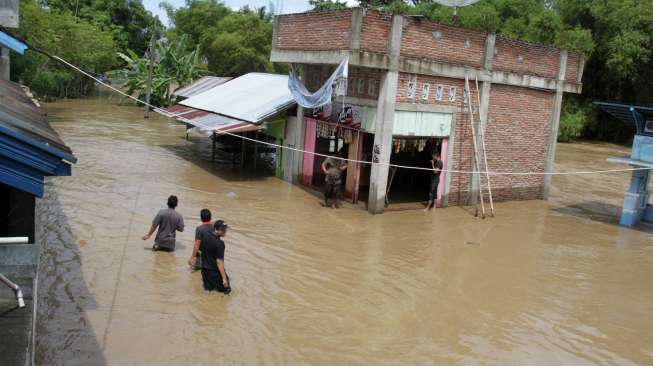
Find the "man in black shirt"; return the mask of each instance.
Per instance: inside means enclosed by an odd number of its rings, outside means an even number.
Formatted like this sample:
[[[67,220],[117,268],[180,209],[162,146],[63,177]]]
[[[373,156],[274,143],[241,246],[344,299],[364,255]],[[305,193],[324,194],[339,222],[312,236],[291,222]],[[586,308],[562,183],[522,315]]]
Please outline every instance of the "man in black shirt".
[[[208,233],[213,233],[213,225],[211,221],[211,211],[207,209],[202,209],[200,212],[200,216],[202,224],[198,226],[195,231],[195,239],[193,251],[188,263],[195,271],[201,269],[201,259],[199,251],[200,244],[203,237]]]
[[[435,207],[435,202],[437,199],[437,193],[439,182],[440,174],[443,167],[442,161],[440,159],[440,154],[435,151],[432,154],[432,158],[430,162],[432,170],[430,186],[429,191],[429,195],[426,207],[424,211],[427,211],[434,207]]]
[[[199,249],[201,253],[201,271],[204,289],[208,291],[216,291],[228,294],[231,290],[228,276],[225,271],[224,260],[225,245],[221,238],[225,236],[227,231],[228,226],[221,220],[217,220],[213,226],[213,231],[203,236],[200,245]]]

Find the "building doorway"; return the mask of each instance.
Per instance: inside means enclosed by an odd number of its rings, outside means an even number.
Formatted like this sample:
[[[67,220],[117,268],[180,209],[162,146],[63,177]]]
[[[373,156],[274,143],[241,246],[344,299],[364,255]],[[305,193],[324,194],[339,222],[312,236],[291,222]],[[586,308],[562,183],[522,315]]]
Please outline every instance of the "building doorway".
[[[428,198],[431,175],[431,171],[400,168],[390,166],[389,173],[386,200],[386,207],[404,208],[408,209],[424,207]],[[425,168],[431,168],[430,160],[433,152],[442,154],[443,138],[409,136],[411,137],[395,136],[393,139],[390,163],[398,165]],[[441,174],[440,185],[444,184],[444,174]]]

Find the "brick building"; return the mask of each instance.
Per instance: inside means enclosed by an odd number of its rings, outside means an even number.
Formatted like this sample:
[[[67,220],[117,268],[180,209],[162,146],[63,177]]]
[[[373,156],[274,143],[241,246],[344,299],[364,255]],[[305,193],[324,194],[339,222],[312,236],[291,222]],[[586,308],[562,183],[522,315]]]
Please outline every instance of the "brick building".
[[[581,55],[566,50],[508,39],[500,36],[438,24],[419,17],[396,15],[365,9],[352,9],[281,15],[275,19],[271,61],[298,64],[308,90],[316,90],[344,57],[349,57],[349,74],[346,97],[338,97],[326,111],[308,111],[298,107],[297,118],[288,119],[286,130],[287,145],[321,153],[335,152],[343,141],[331,142],[336,137],[344,137],[344,153],[351,158],[416,165],[424,164],[425,150],[439,149],[447,170],[473,171],[473,151],[470,114],[466,98],[471,98],[473,109],[480,117],[477,128],[484,131],[489,171],[547,172],[552,171],[563,93],[580,93],[583,59]],[[385,164],[369,166],[350,163],[347,175],[346,189],[348,197],[355,201],[367,194],[369,212],[383,212],[387,191],[393,196],[420,201],[425,199],[423,172],[400,170],[394,172]],[[491,177],[495,201],[547,198],[550,179],[541,175]],[[478,176],[446,173],[440,180],[441,205],[461,205],[474,203],[477,198]],[[322,158],[287,154],[295,181],[318,186],[321,178],[318,167]],[[338,114],[345,106],[351,116],[348,127],[338,123]],[[470,80],[470,90],[465,92],[465,76]]]

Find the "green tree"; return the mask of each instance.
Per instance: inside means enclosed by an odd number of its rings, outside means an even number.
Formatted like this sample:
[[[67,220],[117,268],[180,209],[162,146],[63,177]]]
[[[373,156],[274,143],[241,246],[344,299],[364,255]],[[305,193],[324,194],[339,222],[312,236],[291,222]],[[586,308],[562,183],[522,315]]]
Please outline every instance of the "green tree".
[[[20,27],[17,34],[27,41],[31,46],[61,57],[79,66],[87,71],[98,74],[107,71],[115,65],[117,60],[116,55],[117,48],[111,33],[99,29],[90,23],[77,19],[71,14],[41,7],[38,3],[31,1],[20,1]],[[12,57],[12,79],[26,84],[39,96],[47,98],[54,97],[76,97],[86,95],[93,87],[92,80],[32,50],[30,50],[23,56]]]
[[[246,8],[238,12],[233,13],[225,17],[213,27],[206,30],[201,39],[202,48],[207,58],[209,70],[219,75],[236,76],[255,71],[274,72],[276,67],[269,61],[272,38],[272,24],[258,12]]]
[[[152,91],[150,103],[157,106],[168,106],[174,103],[173,90],[187,85],[196,79],[206,74],[206,67],[201,61],[199,46],[194,47],[196,48],[189,52],[189,37],[184,35],[174,42],[163,40],[156,43],[156,54],[159,60],[153,65]],[[148,75],[149,57],[141,57],[129,49],[126,53],[117,53],[127,65],[125,69],[112,72],[112,76],[123,79],[128,94],[135,95],[142,100],[145,95]]]
[[[182,35],[186,35],[189,37],[190,45],[195,45],[199,44],[203,35],[207,34],[207,30],[214,27],[224,18],[232,12],[222,3],[216,0],[186,0],[185,6],[176,9],[169,3],[163,2],[160,6],[164,8],[168,14],[168,16],[172,23],[172,28],[168,33],[168,37],[172,39],[178,38]]]
[[[111,33],[119,49],[131,49],[139,53],[146,51],[151,34],[151,28],[155,19],[151,13],[145,9],[141,0],[39,0],[40,4],[54,11],[70,14],[77,19],[85,21],[104,31]]]
[[[316,11],[327,10],[332,10],[343,9],[347,8],[347,3],[343,1],[335,0],[309,0],[309,4],[314,8],[312,9]]]

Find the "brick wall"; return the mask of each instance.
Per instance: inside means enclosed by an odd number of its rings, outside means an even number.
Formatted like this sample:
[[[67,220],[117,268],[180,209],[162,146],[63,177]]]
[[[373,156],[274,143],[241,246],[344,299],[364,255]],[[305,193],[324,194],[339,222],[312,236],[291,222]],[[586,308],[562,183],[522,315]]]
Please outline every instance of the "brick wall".
[[[569,82],[576,83],[578,82],[578,73],[580,65],[581,59],[580,54],[573,52],[568,53],[567,65],[566,69],[565,80]]]
[[[360,37],[360,46],[362,50],[381,53],[387,53],[392,20],[392,16],[391,14],[368,10],[363,18]]]
[[[398,83],[396,102],[401,103],[434,104],[446,106],[456,106],[467,107],[462,104],[463,100],[464,80],[415,74],[400,73]],[[410,83],[415,84],[415,93],[413,97],[409,97],[408,88]],[[470,86],[475,94],[475,87],[472,81]],[[477,103],[475,99],[471,99],[475,107]],[[437,92],[440,87],[442,91],[441,95]]]
[[[349,37],[351,26],[352,10],[312,12],[299,14],[283,15],[277,17],[276,47],[280,49],[297,50],[344,50],[349,48]]]
[[[379,92],[382,72],[376,69],[357,67],[350,66],[349,70],[347,97],[354,97],[377,100]],[[304,65],[305,84],[310,91],[315,91],[320,88],[323,84],[333,72],[336,66],[316,65]]]
[[[497,36],[495,47],[495,53],[493,63],[494,70],[511,72],[521,74],[532,75],[550,78],[556,78],[557,76],[560,58],[560,50],[555,48],[513,40]]]
[[[403,29],[400,55],[403,57],[434,60],[459,65],[465,65],[477,68],[481,67],[484,54],[486,36],[481,33],[460,28],[450,27],[427,21],[422,21],[406,18],[407,26]]]
[[[472,161],[473,151],[472,134],[469,116],[461,107],[461,112],[454,114],[454,124],[453,128],[454,134],[452,161],[451,169],[458,171],[474,171]],[[459,173],[446,173],[451,175],[448,197],[448,203],[450,206],[463,205],[468,205],[470,194],[469,189],[471,185],[471,175]]]
[[[488,158],[488,166],[491,171],[544,172],[549,139],[550,121],[555,93],[495,84],[491,88],[489,117],[486,133],[486,146]],[[502,176],[492,177],[492,183],[493,195],[496,201],[506,200],[541,199],[541,189],[545,178],[539,174],[529,176]]]

